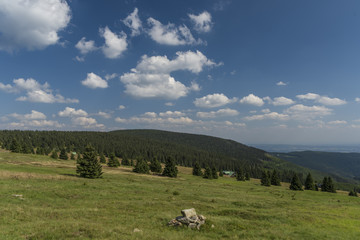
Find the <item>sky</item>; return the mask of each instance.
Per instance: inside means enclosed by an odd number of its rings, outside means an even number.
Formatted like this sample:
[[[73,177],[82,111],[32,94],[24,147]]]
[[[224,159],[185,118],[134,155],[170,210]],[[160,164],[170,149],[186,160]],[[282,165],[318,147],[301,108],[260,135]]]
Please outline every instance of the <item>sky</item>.
[[[234,140],[247,144],[360,144],[360,1],[306,0],[302,1],[284,0],[181,0],[142,0],[105,0],[0,0],[0,129],[88,131],[109,131],[123,129],[156,129],[210,135]]]

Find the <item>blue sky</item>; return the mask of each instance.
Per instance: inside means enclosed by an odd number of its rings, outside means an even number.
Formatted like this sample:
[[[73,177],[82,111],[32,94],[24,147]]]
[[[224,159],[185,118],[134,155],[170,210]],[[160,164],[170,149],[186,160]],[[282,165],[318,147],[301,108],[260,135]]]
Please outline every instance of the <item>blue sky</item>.
[[[267,0],[247,1],[216,0],[196,1],[160,1],[30,0],[0,0],[0,129],[9,129],[109,131],[119,129],[158,129],[212,135],[231,139],[248,144],[360,144],[360,92],[360,67],[360,1],[271,1]]]

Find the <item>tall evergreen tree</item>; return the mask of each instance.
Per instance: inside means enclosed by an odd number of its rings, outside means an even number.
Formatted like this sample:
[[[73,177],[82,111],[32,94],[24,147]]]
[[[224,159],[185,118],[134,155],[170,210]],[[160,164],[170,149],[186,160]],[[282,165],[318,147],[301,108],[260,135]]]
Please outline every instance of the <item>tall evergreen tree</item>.
[[[271,175],[271,185],[280,186],[281,186],[281,184],[279,174],[276,170],[277,169],[274,169]]]
[[[150,170],[149,166],[146,161],[142,158],[139,158],[136,162],[135,166],[133,170],[133,172],[144,174],[149,174],[149,170]]]
[[[122,159],[122,165],[126,166],[130,166],[131,165],[129,160],[125,154]]]
[[[162,174],[164,176],[176,178],[178,173],[178,170],[176,166],[175,161],[172,157],[168,157],[166,160],[165,165],[165,167]]]
[[[327,177],[324,177],[321,185],[321,191],[326,192],[328,192],[330,188],[329,186],[328,179]]]
[[[295,173],[291,181],[290,185],[289,189],[290,187],[290,190],[301,191],[303,190],[302,185],[299,178],[297,174]]]
[[[87,146],[84,153],[82,158],[78,158],[77,163],[77,167],[76,171],[79,175],[80,177],[89,178],[100,178],[102,175],[102,167],[98,160],[97,159],[97,155],[94,148],[90,146]]]
[[[335,193],[336,193],[336,190],[333,182],[331,178],[332,177],[328,177],[328,192]]]
[[[350,191],[348,195],[351,196],[358,197],[358,195],[356,190],[354,187],[354,189]]]
[[[11,143],[10,147],[10,151],[15,153],[19,153],[21,151],[21,147],[17,140],[14,138]]]
[[[56,159],[58,159],[58,152],[55,150],[54,150],[51,155],[51,158]]]
[[[269,173],[267,171],[263,171],[262,173],[261,180],[261,185],[265,186],[269,186],[271,185],[270,176],[269,178]]]
[[[75,160],[75,154],[71,153],[71,157],[70,158],[71,160]]]
[[[245,180],[248,181],[250,180],[250,175],[248,171],[245,173]]]
[[[210,167],[208,166],[206,166],[205,169],[203,176],[203,178],[210,179],[214,178],[213,177],[213,175]]]
[[[223,177],[223,170],[221,168],[219,171],[219,177]]]
[[[313,179],[310,172],[309,174],[308,172],[308,174],[305,181],[305,190],[315,190],[315,187]]]
[[[213,166],[211,170],[213,180],[214,179],[218,179],[218,174],[217,170],[215,166]]]
[[[236,177],[237,181],[245,181],[245,176],[243,171],[241,171],[243,170],[239,168],[236,172]]]
[[[68,156],[66,152],[66,149],[64,148],[62,148],[60,152],[60,154],[59,158],[64,160],[68,160]]]
[[[109,158],[107,164],[108,167],[119,167],[120,165],[120,163],[118,159],[115,155],[116,154],[112,153]]]
[[[106,159],[103,153],[101,153],[100,158],[100,163],[106,163]]]
[[[197,162],[195,162],[193,168],[192,174],[196,176],[201,176],[203,175],[202,170],[199,163]]]
[[[154,156],[150,162],[150,168],[151,172],[157,173],[161,173],[162,172],[162,168],[161,164],[157,158],[155,157]]]

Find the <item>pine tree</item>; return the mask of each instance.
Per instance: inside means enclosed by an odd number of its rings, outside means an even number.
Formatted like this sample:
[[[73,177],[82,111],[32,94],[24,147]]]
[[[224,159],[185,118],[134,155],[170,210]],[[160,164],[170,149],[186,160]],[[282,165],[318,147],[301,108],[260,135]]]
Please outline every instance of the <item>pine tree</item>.
[[[307,177],[305,181],[305,190],[315,190],[315,187],[313,179],[311,175],[311,173],[308,173]]]
[[[271,185],[280,186],[281,186],[281,184],[278,172],[274,169],[271,176]]]
[[[237,181],[245,181],[245,176],[242,170],[240,169],[239,168],[236,172],[236,177]]]
[[[271,184],[270,178],[268,173],[267,171],[263,171],[262,174],[261,181],[261,185],[266,186],[270,186]]]
[[[358,195],[356,190],[354,187],[354,189],[350,191],[348,195],[351,196],[358,197]]]
[[[165,167],[162,174],[164,176],[176,178],[178,173],[178,170],[176,166],[175,161],[172,157],[168,157],[166,160],[165,165]]]
[[[205,169],[203,176],[203,178],[210,179],[212,179],[213,175],[211,170],[209,166],[206,166]]]
[[[194,164],[192,174],[195,176],[202,176],[203,174],[199,163],[198,162],[194,162],[196,163]]]
[[[126,166],[130,166],[130,162],[128,158],[124,155],[122,159],[122,165]]]
[[[54,150],[51,155],[51,158],[56,159],[58,159],[58,152],[55,150]]]
[[[78,157],[77,162],[77,167],[76,171],[79,175],[81,177],[94,179],[95,178],[100,178],[102,174],[102,167],[100,163],[99,163],[97,159],[97,155],[94,148],[90,146],[87,146],[84,153],[82,158]]]
[[[302,188],[302,185],[299,178],[297,174],[295,173],[291,181],[290,185],[289,189],[290,187],[290,190],[300,191],[304,190]]]
[[[161,164],[155,156],[151,161],[150,164],[150,168],[151,172],[157,173],[161,173],[162,172],[162,168]]]
[[[219,177],[223,177],[223,170],[221,168],[219,172]]]
[[[217,170],[215,166],[213,166],[211,170],[213,180],[214,179],[218,179],[218,174]]]
[[[249,172],[246,172],[245,175],[245,180],[248,181],[250,180],[250,176]]]
[[[331,177],[328,177],[328,192],[335,193],[336,193],[336,192],[333,181],[332,181]]]
[[[71,160],[75,160],[75,154],[71,153],[71,157],[70,158]]]
[[[106,159],[103,153],[101,153],[100,158],[100,163],[106,163]]]
[[[14,138],[11,143],[10,147],[10,151],[15,153],[19,153],[21,151],[21,147],[17,140]]]
[[[330,192],[331,190],[330,182],[329,181],[328,177],[324,177],[323,182],[322,180],[321,191],[326,192]]]
[[[118,159],[115,155],[116,154],[112,153],[109,158],[107,164],[108,167],[116,167],[120,166],[120,163]]]
[[[62,148],[60,152],[60,154],[59,158],[64,160],[68,160],[68,156],[66,152],[66,149],[64,148]]]
[[[142,158],[139,158],[136,162],[136,164],[133,170],[133,172],[144,174],[149,174],[149,166],[146,161]]]

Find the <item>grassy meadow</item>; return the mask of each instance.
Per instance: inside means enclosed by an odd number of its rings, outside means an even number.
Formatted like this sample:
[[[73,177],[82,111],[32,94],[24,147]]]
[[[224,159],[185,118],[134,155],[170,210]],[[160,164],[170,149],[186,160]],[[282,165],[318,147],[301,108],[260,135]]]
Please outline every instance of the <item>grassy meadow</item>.
[[[358,239],[360,234],[360,198],[349,197],[345,191],[336,194],[310,191],[296,192],[288,190],[288,185],[284,183],[281,187],[262,187],[257,179],[246,182],[237,182],[234,178],[225,177],[214,180],[207,180],[191,175],[191,169],[179,167],[179,178],[173,179],[151,175],[140,175],[131,172],[131,168],[122,167],[113,169],[103,166],[103,179],[83,179],[75,175],[75,160],[56,160],[43,156],[17,154],[0,151],[0,239],[152,239],[302,239]],[[193,208],[208,219],[199,231],[185,228],[173,228],[167,226],[167,222],[180,214],[180,209]]]

